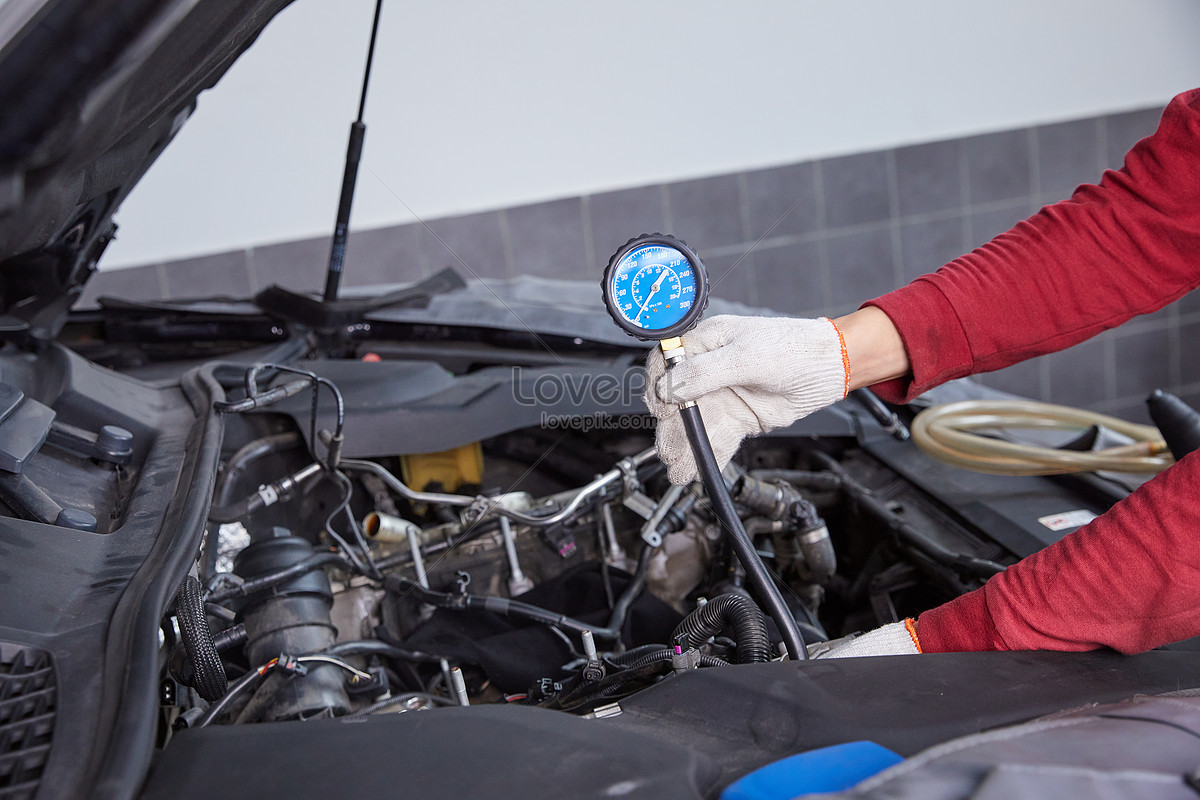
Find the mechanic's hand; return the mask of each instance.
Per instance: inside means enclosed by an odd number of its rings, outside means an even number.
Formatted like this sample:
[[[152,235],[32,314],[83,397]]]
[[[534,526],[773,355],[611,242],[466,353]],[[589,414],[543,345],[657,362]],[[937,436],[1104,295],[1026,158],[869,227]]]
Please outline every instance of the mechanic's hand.
[[[717,462],[724,469],[745,436],[763,433],[788,424],[845,397],[849,383],[848,361],[841,333],[829,318],[807,319],[725,316],[708,318],[682,337],[686,358],[668,371],[660,348],[651,349],[647,362],[646,406],[659,419],[656,438],[659,456],[667,466],[670,481],[678,486],[698,479],[698,472],[678,409],[680,402],[696,401],[706,425]]]
[[[888,624],[857,636],[849,637],[828,642],[821,642],[808,646],[809,658],[832,658],[918,654],[922,652],[917,636],[915,624],[911,618],[903,621]]]

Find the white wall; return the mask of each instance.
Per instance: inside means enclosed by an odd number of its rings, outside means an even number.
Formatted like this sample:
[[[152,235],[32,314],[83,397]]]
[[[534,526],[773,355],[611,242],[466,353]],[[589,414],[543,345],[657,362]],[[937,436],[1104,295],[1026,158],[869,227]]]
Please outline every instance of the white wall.
[[[609,0],[602,2],[448,0],[418,3],[387,0],[367,111],[368,135],[352,225],[374,227],[584,193],[1087,116],[1163,103],[1173,94],[1200,83],[1200,4],[1192,0],[810,0],[763,2]],[[197,113],[127,202],[117,218],[122,230],[102,266],[131,265],[327,233],[332,228],[348,123],[354,117],[373,0],[299,0],[274,21],[213,92],[202,95]]]

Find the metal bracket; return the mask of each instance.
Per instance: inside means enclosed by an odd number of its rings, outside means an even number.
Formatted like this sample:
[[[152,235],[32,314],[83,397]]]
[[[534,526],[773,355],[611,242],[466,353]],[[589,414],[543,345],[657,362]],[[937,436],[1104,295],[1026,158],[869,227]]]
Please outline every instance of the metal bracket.
[[[643,493],[635,490],[624,497],[622,501],[623,505],[644,519],[650,519],[653,515],[656,509],[657,505],[653,500]]]

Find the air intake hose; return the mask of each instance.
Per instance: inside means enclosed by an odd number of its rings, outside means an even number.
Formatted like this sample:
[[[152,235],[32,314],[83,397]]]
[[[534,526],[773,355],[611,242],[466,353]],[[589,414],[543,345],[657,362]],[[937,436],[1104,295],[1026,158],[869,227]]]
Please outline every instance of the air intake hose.
[[[264,538],[258,539],[238,554],[234,563],[234,572],[250,583],[258,578],[282,573],[299,564],[309,565],[309,570],[246,598],[240,612],[247,636],[245,652],[251,666],[260,665],[281,654],[300,655],[324,652],[335,643],[336,631],[331,619],[332,592],[328,578],[313,558],[315,549],[308,541],[292,535],[287,529],[276,527]],[[305,719],[331,711],[336,716],[349,710],[350,706],[341,671],[334,665],[318,665],[308,669],[307,675],[294,677],[278,673],[268,675],[237,718],[242,723],[263,720]]]

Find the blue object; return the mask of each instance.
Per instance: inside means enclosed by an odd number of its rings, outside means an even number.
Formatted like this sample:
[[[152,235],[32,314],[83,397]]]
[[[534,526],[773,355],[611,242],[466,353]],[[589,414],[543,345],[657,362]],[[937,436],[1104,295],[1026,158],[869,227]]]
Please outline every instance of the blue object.
[[[721,800],[789,800],[806,794],[844,790],[904,760],[901,756],[871,741],[858,741],[823,748],[792,756],[766,766],[743,777],[726,788],[721,795]]]
[[[627,322],[649,332],[666,329],[681,321],[697,300],[696,276],[686,256],[675,248],[655,243],[638,247],[623,256],[611,274],[609,289],[618,312]]]

